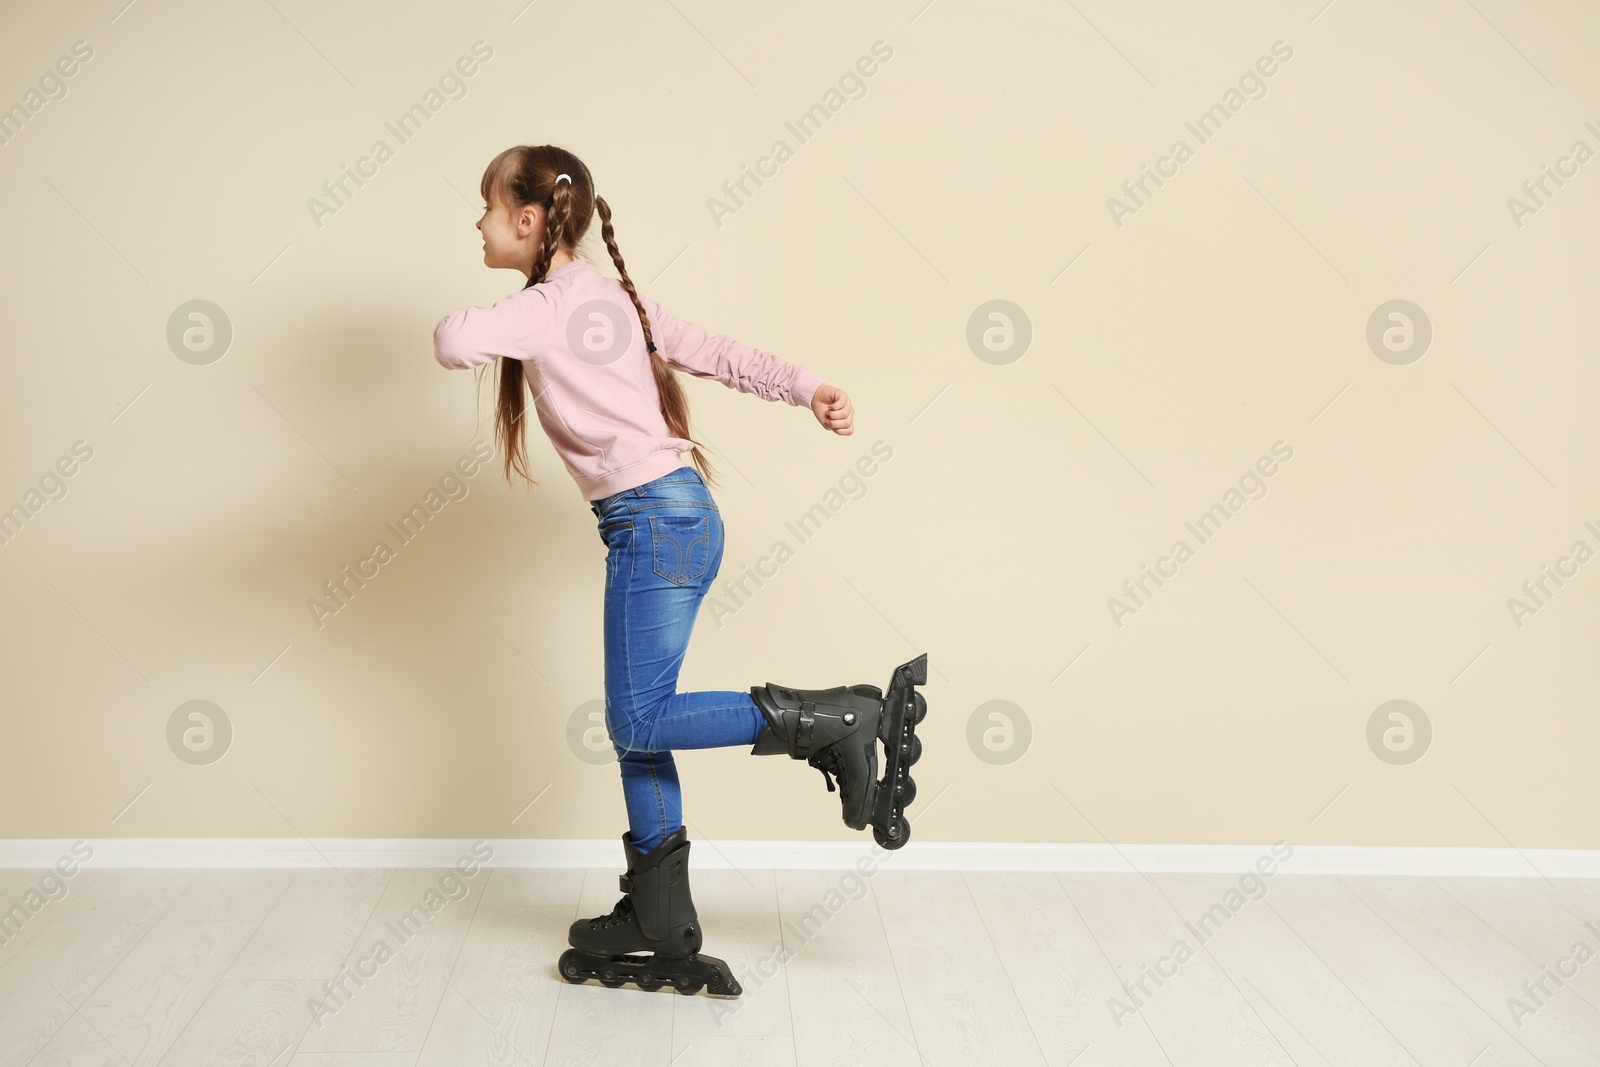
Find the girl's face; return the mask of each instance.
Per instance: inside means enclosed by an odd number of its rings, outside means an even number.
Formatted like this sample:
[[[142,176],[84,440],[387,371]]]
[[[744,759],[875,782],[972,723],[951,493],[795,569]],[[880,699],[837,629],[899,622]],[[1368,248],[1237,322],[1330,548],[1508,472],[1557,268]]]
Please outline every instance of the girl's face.
[[[532,268],[533,252],[544,239],[545,226],[542,209],[537,205],[528,205],[514,212],[496,193],[492,193],[492,200],[476,225],[484,239],[484,262],[487,267],[516,269],[528,275]]]

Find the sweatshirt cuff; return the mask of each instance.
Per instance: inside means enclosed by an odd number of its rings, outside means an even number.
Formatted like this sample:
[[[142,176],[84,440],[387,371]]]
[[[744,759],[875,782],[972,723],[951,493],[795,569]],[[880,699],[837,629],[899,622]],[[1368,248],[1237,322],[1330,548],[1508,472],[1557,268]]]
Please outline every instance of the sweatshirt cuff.
[[[802,366],[799,373],[790,387],[789,393],[795,406],[805,407],[809,408],[816,391],[823,383],[822,379],[808,368]]]

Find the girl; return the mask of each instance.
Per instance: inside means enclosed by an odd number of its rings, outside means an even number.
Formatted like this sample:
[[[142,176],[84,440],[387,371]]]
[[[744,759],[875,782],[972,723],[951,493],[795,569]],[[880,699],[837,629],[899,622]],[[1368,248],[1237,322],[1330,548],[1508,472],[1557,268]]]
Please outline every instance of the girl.
[[[873,685],[811,692],[763,685],[744,691],[677,692],[678,676],[700,603],[718,573],[724,546],[723,520],[705,481],[715,477],[689,430],[687,403],[674,369],[774,401],[809,407],[821,426],[843,436],[854,432],[850,397],[808,369],[680,320],[635,290],[616,242],[609,205],[595,194],[588,167],[562,147],[514,146],[493,158],[480,180],[485,211],[478,223],[487,267],[518,269],[528,276],[526,286],[489,307],[446,314],[434,331],[436,360],[450,369],[498,363],[496,422],[508,482],[513,470],[529,481],[523,444],[526,381],[541,425],[594,513],[607,552],[604,606],[605,721],[620,766],[629,830],[622,838],[629,871],[620,878],[625,895],[608,915],[573,922],[562,974],[576,982],[593,975],[614,986],[624,978],[651,989],[668,979],[688,993],[709,981],[709,993],[740,991],[722,961],[696,955],[702,942],[687,879],[688,847],[672,750],[752,744],[752,754],[786,753],[820,768],[831,792],[837,775],[846,824],[861,830],[874,815],[882,699]],[[597,211],[618,282],[573,255]],[[618,955],[643,949],[661,954],[653,972],[636,956],[620,962]]]

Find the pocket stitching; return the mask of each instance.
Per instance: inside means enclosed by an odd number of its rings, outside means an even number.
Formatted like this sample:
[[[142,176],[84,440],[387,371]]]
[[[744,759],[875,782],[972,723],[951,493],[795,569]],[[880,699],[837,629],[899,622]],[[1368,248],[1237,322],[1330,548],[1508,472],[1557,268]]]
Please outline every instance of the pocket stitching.
[[[674,516],[689,520],[694,530],[705,530],[693,534],[686,544],[681,542],[664,522],[658,524],[658,519],[665,519],[670,516],[650,515],[649,519],[652,533],[652,563],[654,572],[659,576],[680,586],[685,585],[700,578],[709,566],[711,530],[708,516]],[[680,570],[688,567],[696,545],[702,541],[706,542],[707,548],[706,562],[692,575],[681,575],[664,570],[658,546],[664,540],[673,545],[680,565]]]

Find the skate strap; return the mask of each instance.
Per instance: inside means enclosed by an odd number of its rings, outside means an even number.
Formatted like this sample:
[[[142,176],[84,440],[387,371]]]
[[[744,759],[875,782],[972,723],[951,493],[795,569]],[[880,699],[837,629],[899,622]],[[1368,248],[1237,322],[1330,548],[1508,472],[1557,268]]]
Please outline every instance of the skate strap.
[[[811,702],[802,702],[799,711],[794,741],[795,749],[793,754],[795,758],[803,758],[810,755],[815,723],[815,704]]]

